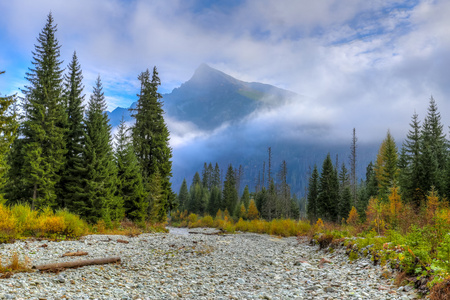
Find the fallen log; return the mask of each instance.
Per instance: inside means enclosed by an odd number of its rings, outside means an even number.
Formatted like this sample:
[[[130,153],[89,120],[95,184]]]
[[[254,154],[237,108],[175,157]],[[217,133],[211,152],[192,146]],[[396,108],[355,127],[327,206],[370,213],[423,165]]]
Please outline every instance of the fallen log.
[[[117,239],[117,242],[120,243],[128,244],[130,242],[125,240],[119,239]]]
[[[213,232],[201,232],[191,231],[187,232],[190,234],[194,234],[211,235],[221,235],[226,234],[226,231],[221,229],[217,230],[219,231]]]
[[[97,265],[113,263],[119,262],[121,261],[120,257],[112,257],[108,258],[102,258],[96,259],[82,260],[67,262],[45,264],[31,267],[34,269],[40,270],[41,271],[52,270],[68,268],[76,268],[84,266],[93,265]]]
[[[78,251],[76,252],[68,252],[62,255],[62,257],[71,256],[81,256],[88,255],[88,252],[82,251]]]

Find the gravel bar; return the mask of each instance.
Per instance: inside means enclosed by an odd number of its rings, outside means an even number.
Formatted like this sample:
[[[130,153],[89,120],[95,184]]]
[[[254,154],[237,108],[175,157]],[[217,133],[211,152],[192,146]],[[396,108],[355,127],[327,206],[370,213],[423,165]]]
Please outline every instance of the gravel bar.
[[[365,259],[350,262],[342,249],[327,253],[305,243],[299,243],[296,238],[279,238],[267,235],[246,233],[214,235],[215,229],[202,229],[170,228],[171,233],[143,234],[137,237],[94,235],[86,236],[77,241],[18,241],[12,244],[0,244],[0,253],[4,261],[15,251],[30,258],[33,265],[118,256],[123,260],[120,264],[96,265],[64,270],[59,273],[43,273],[38,271],[30,273],[17,273],[8,278],[0,279],[0,299],[224,299],[415,299],[416,295],[410,287],[395,287],[390,279],[384,279],[382,273],[387,271]],[[87,251],[89,255],[81,257],[61,257],[65,252]],[[117,242],[118,238],[130,243]]]

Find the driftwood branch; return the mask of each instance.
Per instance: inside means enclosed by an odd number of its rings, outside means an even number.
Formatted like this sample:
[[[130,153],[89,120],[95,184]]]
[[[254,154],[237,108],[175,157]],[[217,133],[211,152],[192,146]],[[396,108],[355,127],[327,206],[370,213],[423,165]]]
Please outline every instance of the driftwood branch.
[[[120,257],[111,257],[109,258],[104,258],[94,259],[82,260],[67,262],[56,263],[46,264],[35,266],[33,266],[33,269],[42,270],[40,271],[51,270],[69,268],[74,268],[91,265],[97,265],[113,263],[119,262],[121,261]]]
[[[62,257],[71,256],[81,256],[88,255],[88,252],[82,251],[78,251],[76,252],[68,252],[62,255]]]

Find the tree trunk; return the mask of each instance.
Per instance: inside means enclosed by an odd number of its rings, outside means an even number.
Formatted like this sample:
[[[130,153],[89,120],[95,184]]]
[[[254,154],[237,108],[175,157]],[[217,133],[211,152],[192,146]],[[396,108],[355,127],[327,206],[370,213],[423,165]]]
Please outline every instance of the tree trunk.
[[[103,258],[84,260],[80,260],[68,262],[54,263],[35,266],[33,266],[33,269],[35,269],[43,271],[48,270],[52,270],[66,268],[74,268],[91,265],[96,265],[113,263],[120,262],[122,258],[118,257],[111,257],[109,258]]]

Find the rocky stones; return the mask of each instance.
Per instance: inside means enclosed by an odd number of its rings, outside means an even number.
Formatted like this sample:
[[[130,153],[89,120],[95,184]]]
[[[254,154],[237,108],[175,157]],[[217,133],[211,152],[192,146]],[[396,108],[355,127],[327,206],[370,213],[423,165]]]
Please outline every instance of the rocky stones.
[[[58,274],[48,273],[18,273],[9,278],[0,280],[0,298],[19,299],[166,299],[182,298],[187,299],[393,299],[414,298],[413,291],[400,290],[391,285],[391,281],[380,277],[383,271],[381,267],[372,265],[370,261],[365,259],[350,262],[345,254],[345,250],[337,248],[332,254],[319,251],[317,246],[310,246],[306,243],[300,243],[294,238],[285,238],[279,239],[266,235],[244,233],[231,235],[202,234],[203,232],[214,233],[213,229],[195,229],[199,234],[189,234],[193,229],[177,229],[175,234],[145,234],[132,238],[96,235],[85,237],[79,241],[52,242],[48,241],[27,241],[27,250],[23,241],[1,246],[0,255],[7,257],[13,251],[27,255],[35,264],[70,261],[78,258],[61,256],[65,252],[85,251],[90,254],[85,258],[97,258],[109,256],[121,256],[122,264],[88,266],[76,269],[68,269]],[[116,243],[118,238],[126,239],[129,243]]]

